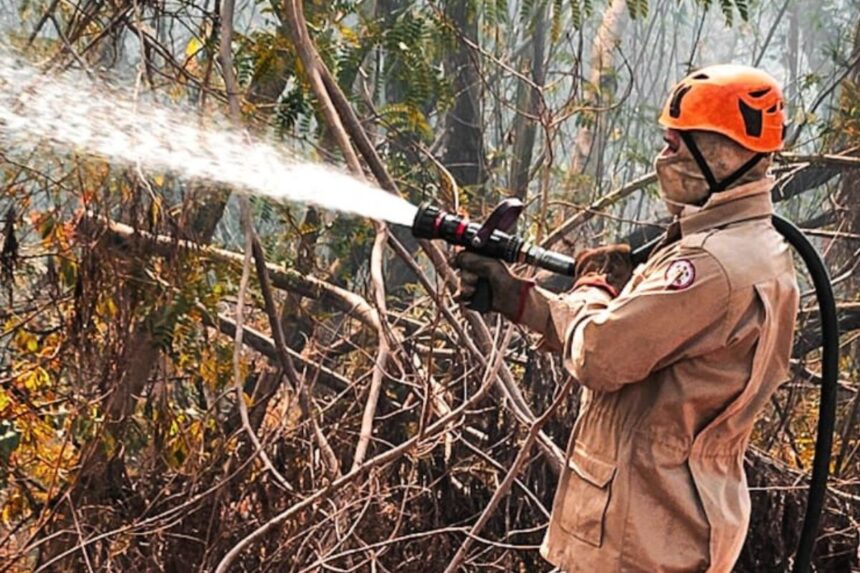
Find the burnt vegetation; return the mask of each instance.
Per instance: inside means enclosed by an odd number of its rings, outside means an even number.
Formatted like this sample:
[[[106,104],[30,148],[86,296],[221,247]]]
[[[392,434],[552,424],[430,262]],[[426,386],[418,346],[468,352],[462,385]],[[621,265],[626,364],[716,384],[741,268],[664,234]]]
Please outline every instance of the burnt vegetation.
[[[236,196],[231,190],[48,147],[15,145],[0,137],[0,216],[0,571],[371,571],[376,572],[551,571],[538,553],[580,393],[555,356],[537,350],[532,336],[498,317],[469,314],[452,300],[454,278],[444,246],[416,242],[406,230],[290,204]],[[503,197],[518,196],[530,205],[519,230],[561,251],[619,240],[638,244],[659,233],[668,220],[656,196],[651,162],[660,140],[654,117],[670,85],[692,67],[720,61],[761,64],[784,82],[789,116],[788,148],[775,159],[777,209],[808,232],[828,263],[837,295],[842,338],[842,368],[830,488],[815,555],[817,571],[845,572],[857,567],[860,511],[860,299],[860,13],[856,0],[762,2],[693,0],[402,0],[245,3],[197,1],[2,0],[3,42],[48,70],[83,69],[92,78],[123,82],[156,101],[185,106],[208,120],[240,123],[252,137],[271,139],[349,170],[415,202],[426,200],[480,219]],[[753,503],[751,529],[737,572],[788,571],[800,532],[817,423],[820,326],[808,279],[801,275],[802,304],[791,374],[757,424],[746,462]],[[566,288],[558,277],[537,277],[555,290]]]

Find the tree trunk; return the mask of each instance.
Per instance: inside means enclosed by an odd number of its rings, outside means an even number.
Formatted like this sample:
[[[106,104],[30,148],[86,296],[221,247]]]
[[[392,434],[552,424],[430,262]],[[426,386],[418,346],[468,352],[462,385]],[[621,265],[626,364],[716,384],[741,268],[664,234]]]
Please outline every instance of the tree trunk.
[[[592,121],[580,128],[576,136],[571,166],[572,175],[583,174],[588,175],[597,183],[603,167],[603,155],[606,139],[607,111],[601,111],[613,103],[616,86],[615,51],[628,22],[627,9],[627,0],[612,0],[604,15],[591,49],[591,68],[585,100],[587,104],[596,108],[592,116]]]
[[[455,51],[450,54],[446,66],[448,76],[453,78],[455,97],[455,104],[448,116],[446,130],[446,147],[442,161],[460,186],[467,187],[481,185],[486,180],[485,163],[483,144],[483,121],[481,107],[481,74],[478,57],[465,42],[460,41]],[[455,0],[449,4],[448,15],[459,28],[464,37],[478,44],[478,15],[473,2],[466,0]]]
[[[519,114],[515,117],[513,131],[513,146],[509,186],[512,194],[524,201],[526,200],[530,176],[530,169],[536,137],[537,126],[534,120],[526,115]],[[534,27],[532,37],[532,50],[530,58],[524,58],[523,68],[530,67],[532,81],[539,86],[543,86],[545,79],[546,11],[545,6],[540,6],[534,20]],[[517,109],[535,117],[540,111],[540,95],[537,89],[520,80],[517,87]]]

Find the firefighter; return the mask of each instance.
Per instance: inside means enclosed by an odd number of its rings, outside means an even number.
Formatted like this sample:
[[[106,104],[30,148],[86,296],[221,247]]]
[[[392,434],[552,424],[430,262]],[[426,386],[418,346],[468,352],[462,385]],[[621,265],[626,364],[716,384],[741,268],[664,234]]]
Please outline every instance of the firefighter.
[[[494,310],[542,335],[546,345],[562,352],[564,368],[584,386],[581,411],[574,424],[541,555],[566,572],[730,572],[739,555],[749,523],[750,501],[742,463],[755,418],[787,375],[799,295],[789,246],[771,225],[773,181],[767,174],[772,154],[783,146],[784,100],[778,83],[764,71],[737,65],[716,65],[697,70],[674,86],[660,117],[667,144],[655,160],[661,197],[674,218],[663,240],[645,263],[633,269],[628,246],[611,245],[578,253],[576,282],[569,292],[558,296],[512,273],[499,261],[464,252],[459,254],[460,298],[468,301],[480,276],[489,280]]]

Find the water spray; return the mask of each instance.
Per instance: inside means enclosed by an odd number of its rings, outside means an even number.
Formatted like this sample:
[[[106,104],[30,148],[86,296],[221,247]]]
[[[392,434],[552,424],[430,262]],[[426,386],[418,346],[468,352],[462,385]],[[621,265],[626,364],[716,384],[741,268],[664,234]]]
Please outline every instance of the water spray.
[[[174,105],[160,104],[145,96],[95,82],[77,71],[49,74],[3,52],[0,47],[0,139],[15,146],[15,150],[25,151],[39,145],[47,145],[60,152],[80,152],[105,159],[108,163],[136,168],[139,176],[155,172],[167,172],[183,178],[223,185],[239,192],[285,201],[315,205],[325,209],[409,226],[417,208],[404,199],[358,179],[330,165],[309,160],[290,151],[282,144],[268,142],[237,129],[225,118],[202,117],[193,111]]]

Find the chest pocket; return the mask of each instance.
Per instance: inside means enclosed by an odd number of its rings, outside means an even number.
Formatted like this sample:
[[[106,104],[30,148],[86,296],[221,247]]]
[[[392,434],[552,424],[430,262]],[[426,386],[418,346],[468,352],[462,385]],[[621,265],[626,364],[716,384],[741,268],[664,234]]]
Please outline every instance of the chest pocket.
[[[616,472],[616,466],[594,457],[584,450],[580,445],[576,444],[568,461],[560,508],[560,527],[568,533],[590,545],[597,547],[602,546],[606,510],[610,499],[612,482]]]

